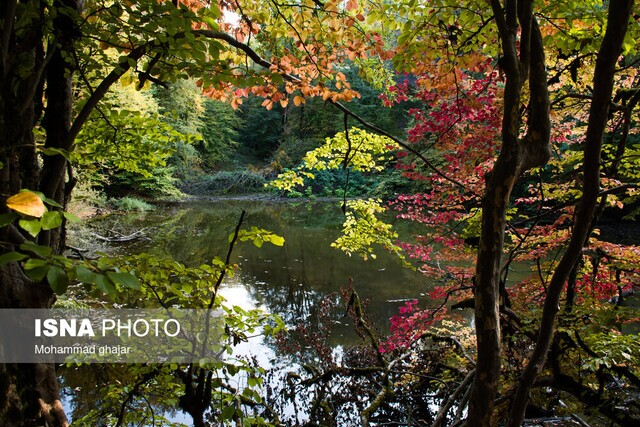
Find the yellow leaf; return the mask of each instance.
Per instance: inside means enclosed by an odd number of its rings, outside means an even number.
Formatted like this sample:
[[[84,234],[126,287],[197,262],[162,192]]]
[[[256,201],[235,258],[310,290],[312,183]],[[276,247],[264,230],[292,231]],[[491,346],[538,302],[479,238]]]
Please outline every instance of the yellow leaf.
[[[39,218],[42,217],[46,210],[43,202],[39,196],[34,193],[28,191],[24,191],[8,198],[6,204],[9,208],[19,213]]]

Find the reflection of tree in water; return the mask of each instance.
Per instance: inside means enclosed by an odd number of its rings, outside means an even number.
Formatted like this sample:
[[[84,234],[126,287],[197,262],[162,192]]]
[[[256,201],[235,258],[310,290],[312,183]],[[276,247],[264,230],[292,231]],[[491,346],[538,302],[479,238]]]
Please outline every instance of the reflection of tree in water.
[[[333,317],[334,302],[327,297],[316,304],[313,316],[306,322],[301,322],[285,336],[280,337],[277,344],[279,354],[293,354],[290,360],[276,364],[267,372],[267,389],[265,398],[269,406],[276,409],[285,425],[313,425],[355,427],[364,424],[362,416],[369,410],[368,421],[377,425],[406,425],[426,425],[431,425],[444,399],[439,389],[442,383],[431,381],[436,378],[427,374],[431,370],[441,370],[449,348],[430,344],[410,357],[405,354],[392,361],[386,359],[381,362],[379,348],[363,333],[360,345],[335,348],[327,339],[328,330],[327,325]],[[376,399],[384,392],[384,398],[378,406]],[[370,323],[364,316],[360,318],[370,327]],[[362,325],[354,316],[354,323]],[[447,374],[457,378],[455,372]]]
[[[241,243],[235,248],[233,262],[240,264],[239,280],[255,300],[264,305],[270,312],[281,314],[288,323],[307,317],[323,296],[338,292],[352,276],[356,288],[363,297],[371,300],[369,309],[378,328],[386,328],[389,318],[396,313],[400,302],[389,301],[418,298],[429,291],[430,285],[422,275],[402,267],[395,258],[382,251],[375,261],[364,262],[356,256],[350,257],[329,246],[339,235],[344,217],[337,202],[280,202],[253,200],[229,200],[223,201],[168,205],[146,213],[118,216],[119,223],[134,229],[149,227],[152,242],[142,241],[122,247],[129,253],[144,251],[171,257],[188,265],[198,265],[225,254],[229,234],[233,231],[242,209],[247,211],[244,228],[254,226],[272,231],[285,238],[284,248],[266,244],[259,249],[248,243]],[[356,338],[348,325],[335,324],[336,345],[340,335],[350,340]]]
[[[254,283],[251,288],[254,298],[260,303],[266,306],[270,312],[277,313],[282,316],[286,323],[291,324],[308,318],[317,302],[322,299],[323,294],[316,290],[319,286],[313,273],[308,267],[307,254],[307,248],[303,245],[292,250],[292,246],[296,243],[289,240],[282,250],[282,254],[275,259],[266,259],[258,254],[244,254],[241,275],[251,275],[251,277],[242,277],[247,282]]]
[[[161,378],[160,372],[154,365],[108,364],[85,364],[78,366],[61,366],[58,371],[61,388],[71,408],[70,414],[74,425],[115,425],[122,417],[135,418],[142,425],[150,425],[154,418],[158,423],[166,416],[175,416],[178,412],[176,406],[172,404],[172,397],[177,397],[179,387],[172,387],[168,382],[152,381],[151,378]],[[109,388],[113,388],[114,392],[109,394]],[[125,402],[128,394],[132,397]],[[129,393],[119,393],[128,389]]]
[[[382,253],[375,262],[364,262],[356,257],[350,258],[330,247],[330,243],[339,235],[343,217],[336,203],[301,203],[297,205],[254,201],[227,201],[223,202],[181,205],[171,205],[143,215],[133,215],[119,218],[120,223],[134,228],[151,227],[153,242],[144,241],[125,247],[128,253],[144,251],[170,256],[189,265],[198,265],[226,252],[229,234],[233,231],[242,209],[247,211],[244,227],[264,228],[285,237],[285,247],[277,247],[267,244],[258,249],[248,242],[235,247],[233,262],[240,264],[240,270],[227,284],[243,286],[255,304],[281,316],[290,327],[301,322],[308,328],[292,338],[299,344],[297,349],[291,349],[293,356],[289,359],[273,339],[263,343],[276,352],[280,370],[274,369],[269,387],[278,392],[304,393],[312,389],[288,388],[289,373],[306,379],[315,375],[313,366],[331,369],[340,358],[353,364],[367,360],[366,342],[356,335],[350,319],[342,317],[346,303],[338,294],[341,286],[345,286],[351,277],[363,300],[371,299],[369,310],[378,326],[384,326],[391,315],[397,313],[397,304],[387,301],[418,297],[429,290],[423,276],[400,266],[397,260]],[[376,388],[376,375],[367,378],[333,377],[314,388],[318,402],[337,386],[343,393],[335,393],[335,403],[348,413],[348,405],[360,403],[349,401],[352,397]],[[313,416],[321,423],[323,415],[319,412]],[[291,368],[296,362],[301,364],[297,371]],[[390,407],[389,414],[396,410]]]

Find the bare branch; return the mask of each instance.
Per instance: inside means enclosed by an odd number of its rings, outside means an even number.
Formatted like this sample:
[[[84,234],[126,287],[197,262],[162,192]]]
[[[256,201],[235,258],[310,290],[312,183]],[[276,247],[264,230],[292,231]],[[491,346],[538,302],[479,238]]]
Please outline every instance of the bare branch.
[[[76,117],[68,133],[67,137],[69,146],[74,141],[81,129],[88,119],[93,110],[107,93],[111,86],[121,78],[131,67],[131,62],[136,63],[146,52],[148,48],[153,42],[139,46],[131,51],[126,57],[122,57],[119,63],[101,82],[95,89]]]
[[[470,371],[460,385],[456,389],[447,399],[444,403],[440,408],[436,417],[433,423],[432,422],[432,427],[440,427],[445,420],[447,414],[451,408],[455,403],[456,399],[464,392],[465,396],[470,389],[470,385],[475,375],[475,369]]]

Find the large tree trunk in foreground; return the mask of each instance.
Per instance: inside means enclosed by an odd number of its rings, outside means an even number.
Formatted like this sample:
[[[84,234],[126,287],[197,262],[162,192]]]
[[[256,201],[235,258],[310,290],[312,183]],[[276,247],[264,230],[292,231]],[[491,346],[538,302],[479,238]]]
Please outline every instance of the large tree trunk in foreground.
[[[64,205],[67,184],[65,180],[67,163],[61,155],[45,156],[42,169],[38,160],[34,131],[45,111],[42,126],[46,132],[45,148],[69,149],[68,131],[72,112],[71,83],[71,70],[62,53],[73,44],[74,30],[72,12],[79,9],[79,0],[64,0],[45,6],[45,2],[18,5],[16,0],[4,0],[0,6],[0,76],[0,160],[2,167],[0,174],[1,213],[8,212],[5,203],[6,198],[22,189],[42,191],[49,198]],[[68,422],[61,403],[54,364],[0,364],[0,426],[67,426]],[[50,308],[55,299],[52,290],[46,281],[36,283],[27,277],[19,264],[11,263],[0,266],[0,308]],[[25,234],[14,224],[0,229],[1,252],[10,252],[31,237]],[[37,243],[51,247],[55,255],[64,249],[63,233],[54,230],[40,233]],[[13,27],[19,20],[24,26],[25,16],[17,16],[16,11],[34,13],[34,18],[26,30],[22,27],[19,32]],[[56,8],[61,11],[52,22],[47,23],[47,12]],[[41,33],[50,23],[53,27],[53,36]],[[45,82],[47,87],[46,100],[44,92]],[[47,39],[51,41],[48,46],[44,44]]]
[[[519,382],[515,397],[511,406],[511,413],[508,426],[516,427],[522,424],[531,388],[545,363],[546,357],[553,335],[554,325],[559,307],[560,295],[572,269],[580,256],[589,231],[596,206],[599,192],[600,158],[603,140],[613,88],[615,69],[627,29],[633,5],[633,0],[611,0],[609,4],[608,22],[605,35],[599,51],[594,74],[593,95],[584,146],[583,185],[583,193],[576,211],[571,239],[569,245],[553,275],[547,290],[538,338],[533,352]]]

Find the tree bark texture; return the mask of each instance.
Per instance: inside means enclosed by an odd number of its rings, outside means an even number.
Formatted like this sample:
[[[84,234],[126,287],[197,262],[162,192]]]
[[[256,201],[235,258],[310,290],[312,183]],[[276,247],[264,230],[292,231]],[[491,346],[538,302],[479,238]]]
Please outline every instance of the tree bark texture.
[[[22,2],[7,0],[0,5],[0,161],[2,165],[0,172],[0,213],[8,212],[4,200],[22,189],[38,190],[63,205],[65,192],[66,159],[62,155],[46,156],[39,163],[34,130],[40,124],[46,133],[45,148],[70,149],[68,132],[72,114],[71,78],[72,68],[62,55],[75,41],[73,12],[80,9],[80,0],[60,0],[52,3],[43,1]],[[0,426],[67,426],[68,422],[61,403],[54,364],[0,364]],[[49,308],[55,299],[52,290],[46,281],[37,283],[27,277],[19,264],[11,263],[0,266],[0,308]],[[2,252],[10,252],[30,238],[13,225],[1,228]],[[64,248],[63,235],[58,231],[40,233],[38,243],[52,247],[53,253],[60,253]],[[59,12],[49,27],[47,13],[54,9]],[[23,15],[17,15],[19,10],[33,15],[31,22]],[[46,28],[51,28],[51,34],[43,34]],[[19,22],[22,28],[15,28]]]
[[[469,426],[491,426],[494,403],[500,378],[501,360],[500,299],[500,276],[506,219],[512,189],[519,176],[528,169],[545,164],[550,156],[550,134],[549,101],[543,44],[539,28],[533,14],[531,0],[506,0],[504,5],[498,0],[492,0],[491,4],[502,43],[503,55],[501,67],[506,77],[501,139],[502,143],[501,150],[493,169],[487,179],[485,193],[482,205],[482,227],[476,267],[475,310],[475,322],[477,341],[477,359],[476,374],[472,387],[467,422]],[[520,114],[523,86],[529,81],[530,97],[529,114],[527,118],[528,129],[525,137],[519,138],[521,126]]]
[[[537,341],[528,363],[520,378],[512,405],[508,426],[515,427],[522,424],[531,389],[545,362],[547,353],[553,336],[556,317],[559,307],[560,296],[572,269],[580,256],[590,228],[598,198],[600,179],[600,158],[603,140],[613,88],[615,68],[622,50],[622,45],[628,26],[633,6],[633,0],[611,0],[609,4],[607,27],[598,55],[594,73],[593,94],[584,145],[583,184],[583,192],[574,219],[573,230],[569,244],[554,273],[548,287]]]

